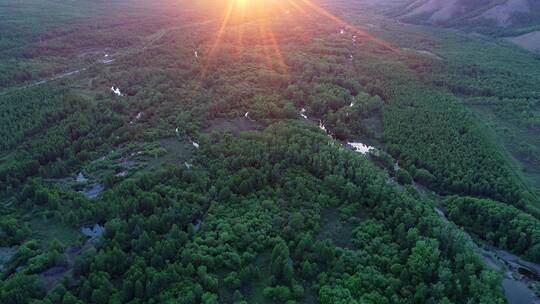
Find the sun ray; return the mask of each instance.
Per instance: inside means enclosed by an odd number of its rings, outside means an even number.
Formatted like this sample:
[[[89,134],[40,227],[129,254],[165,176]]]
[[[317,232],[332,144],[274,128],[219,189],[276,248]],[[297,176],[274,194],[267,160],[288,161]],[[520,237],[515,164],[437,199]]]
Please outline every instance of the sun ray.
[[[288,74],[288,68],[285,62],[281,49],[277,40],[273,32],[269,30],[268,35],[271,43],[271,47],[272,47],[277,59],[279,64],[283,70],[284,74]]]
[[[262,49],[264,54],[264,58],[268,69],[273,69],[272,64],[271,57],[268,51],[268,47],[266,43],[265,43],[267,39],[267,34],[266,27],[264,23],[264,21],[262,21],[258,23],[258,33],[260,38],[263,43],[262,44]]]
[[[244,46],[244,42],[245,24],[243,24],[246,18],[247,8],[247,2],[245,1],[240,1],[238,2],[239,10],[239,19],[243,23],[239,26],[238,32],[239,31],[236,44],[235,46],[236,50],[236,54],[238,58],[242,55],[243,50]]]
[[[301,6],[297,4],[295,0],[287,0],[288,3],[299,12],[302,14],[306,15],[307,13]]]
[[[222,23],[221,23],[215,38],[214,42],[211,47],[202,70],[202,77],[204,78],[214,56],[217,48],[220,43],[225,30],[229,23],[230,18],[236,1],[229,1],[226,11],[224,15]]]
[[[308,0],[299,0],[316,12],[328,18],[336,23],[341,27],[351,29],[357,36],[365,38],[369,40],[394,52],[398,52],[398,50],[392,46],[392,45],[385,41],[376,37],[369,33],[349,23],[334,15],[328,11]]]
[[[281,19],[284,22],[297,22],[297,25],[302,25],[302,19],[311,20],[320,18],[329,20],[343,30],[351,33],[356,37],[352,40],[364,39],[393,52],[399,53],[399,51],[389,43],[346,21],[310,0],[227,0],[222,2],[225,6],[221,22],[211,43],[202,68],[201,77],[205,77],[212,64],[216,59],[217,51],[224,42],[231,39],[224,37],[227,35],[232,37],[231,49],[237,60],[241,59],[247,47],[256,47],[261,51],[268,68],[276,71],[289,72],[287,67],[280,42],[281,35],[273,30],[280,23],[273,23],[285,14],[290,14],[292,9],[295,13],[294,17]],[[250,38],[247,41],[245,35],[253,25],[259,41]],[[228,31],[234,31],[234,36]]]

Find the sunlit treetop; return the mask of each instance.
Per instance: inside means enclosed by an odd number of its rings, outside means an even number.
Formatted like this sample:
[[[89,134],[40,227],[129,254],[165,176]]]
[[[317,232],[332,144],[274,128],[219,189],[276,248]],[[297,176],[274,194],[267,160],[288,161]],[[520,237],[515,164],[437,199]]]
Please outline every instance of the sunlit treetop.
[[[323,8],[311,0],[208,0],[206,3],[206,9],[214,11],[219,15],[219,26],[217,30],[206,59],[206,65],[208,66],[216,54],[216,49],[223,43],[225,30],[230,27],[238,25],[243,25],[256,26],[258,31],[258,36],[261,41],[269,41],[271,45],[272,53],[267,55],[277,59],[285,69],[286,68],[282,57],[281,47],[272,28],[274,22],[279,22],[277,16],[288,15],[299,23],[304,17],[308,16],[328,21],[335,24],[337,29],[345,29],[358,39],[368,40],[389,50],[396,51],[390,44],[351,24],[327,10]],[[251,46],[243,44],[243,26],[237,33],[237,47],[242,48]]]

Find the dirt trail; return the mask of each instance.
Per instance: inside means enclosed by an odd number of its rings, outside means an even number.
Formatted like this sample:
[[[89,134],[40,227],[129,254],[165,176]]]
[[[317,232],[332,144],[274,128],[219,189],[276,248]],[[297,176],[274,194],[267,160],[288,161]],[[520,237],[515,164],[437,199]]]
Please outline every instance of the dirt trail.
[[[176,30],[185,29],[205,25],[216,22],[217,20],[212,19],[210,20],[202,21],[180,26],[176,26],[162,29],[148,36],[147,37],[147,41],[137,46],[133,46],[122,49],[109,56],[110,60],[115,60],[143,52],[154,44],[166,34]],[[14,88],[19,89],[23,89],[45,84],[81,73],[95,66],[109,64],[113,62],[111,61],[106,63],[101,59],[100,59],[88,65],[75,68],[71,71],[59,73],[59,74],[29,83],[24,83],[20,85],[8,87],[0,90],[0,94],[4,94],[9,90]]]

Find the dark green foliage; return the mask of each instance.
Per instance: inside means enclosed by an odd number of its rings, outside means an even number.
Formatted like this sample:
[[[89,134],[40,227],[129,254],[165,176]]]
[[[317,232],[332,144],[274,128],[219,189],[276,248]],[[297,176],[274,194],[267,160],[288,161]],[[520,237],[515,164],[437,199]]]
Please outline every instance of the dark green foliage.
[[[215,20],[221,20],[223,0],[200,8],[198,2],[176,6],[119,3],[127,11],[100,8],[101,15],[71,23],[47,34],[47,42],[25,49],[37,61],[48,55],[60,58],[84,49],[99,55],[81,58],[89,69],[73,77],[33,86],[5,89],[0,97],[4,124],[0,171],[2,214],[2,245],[20,245],[0,281],[0,296],[14,298],[11,289],[21,290],[20,303],[36,299],[49,303],[288,303],[313,301],[328,303],[503,303],[500,276],[484,267],[462,232],[442,221],[433,211],[432,202],[417,195],[412,188],[395,185],[390,176],[402,184],[418,183],[440,192],[488,196],[524,208],[524,187],[472,117],[442,85],[453,86],[423,74],[436,68],[416,58],[405,57],[365,37],[352,45],[352,33],[336,34],[336,24],[314,13],[289,18],[279,8],[272,22],[255,19],[226,27],[218,45],[212,50]],[[76,233],[81,227],[98,223],[104,226],[104,236],[65,243],[34,241],[28,223],[37,216],[55,224],[69,225]],[[367,157],[346,148],[339,140],[350,141],[363,137],[384,150]],[[54,268],[69,269],[47,294],[36,282],[37,277]],[[275,46],[272,38],[260,36],[259,25],[268,26],[283,50],[281,59],[267,53]],[[100,182],[107,189],[94,199],[77,192]],[[117,53],[114,64],[99,64],[104,45]],[[118,97],[110,92],[110,85],[119,86],[127,96]],[[247,48],[238,48],[237,32],[242,30]],[[331,138],[317,128],[320,120],[335,137]],[[84,172],[90,181],[73,181],[78,172]],[[23,79],[9,79],[8,83],[20,83],[38,77],[29,75]],[[327,234],[334,225],[342,235]],[[533,109],[525,116],[534,124]],[[308,120],[298,114],[303,107]],[[224,125],[233,125],[232,132],[225,130]],[[396,162],[403,168],[395,171]]]
[[[3,282],[0,286],[0,302],[8,304],[23,304],[31,302],[34,299],[41,299],[45,294],[40,278],[36,275],[27,275],[20,273],[12,276],[9,281]]]
[[[502,203],[490,200],[458,197],[452,197],[446,201],[449,217],[458,224],[473,232],[495,246],[509,250],[523,256],[532,261],[536,262],[540,262],[540,221],[534,217],[520,210]]]
[[[495,147],[490,144],[485,135],[473,124],[471,116],[458,106],[450,95],[431,90],[424,91],[418,90],[413,91],[406,89],[399,97],[399,106],[389,107],[386,116],[385,138],[394,145],[391,152],[403,160],[401,164],[407,169],[419,168],[427,170],[436,177],[432,182],[432,186],[440,192],[461,193],[482,196],[488,196],[498,200],[522,206],[519,202],[522,189],[519,181],[505,164],[504,160]],[[498,176],[494,180],[491,176]]]
[[[405,170],[400,168],[396,172],[396,180],[401,184],[411,184],[412,182],[412,178],[410,174]]]
[[[96,104],[91,101],[64,91],[55,90],[47,86],[40,88],[24,89],[24,93],[30,90],[36,95],[14,97],[9,94],[0,94],[0,99],[8,101],[1,105],[7,109],[8,115],[1,118],[4,126],[2,135],[3,139],[4,149],[14,146],[10,153],[5,155],[0,166],[0,179],[4,190],[8,187],[16,187],[25,182],[27,178],[39,174],[48,177],[54,177],[63,176],[82,163],[91,159],[92,153],[101,148],[109,141],[113,131],[121,125],[121,121],[119,117],[110,111],[102,111]],[[37,204],[46,203],[44,194],[37,191]],[[18,114],[9,114],[11,110]],[[52,99],[54,104],[48,103]]]
[[[289,124],[277,124],[258,134],[247,135],[241,138],[225,137],[212,137],[202,143],[197,169],[169,168],[159,173],[142,175],[135,181],[125,180],[94,204],[105,211],[107,220],[105,237],[97,252],[89,251],[77,258],[75,272],[80,279],[69,293],[85,302],[98,303],[105,298],[113,297],[125,302],[136,299],[143,301],[181,299],[187,303],[224,301],[233,297],[241,298],[235,291],[238,287],[252,289],[261,271],[267,271],[275,279],[264,287],[264,296],[277,302],[303,299],[305,291],[298,281],[303,280],[316,286],[321,302],[332,303],[354,299],[392,301],[435,301],[444,297],[460,302],[468,298],[497,303],[501,291],[483,278],[486,272],[470,250],[465,247],[457,231],[447,231],[427,204],[397,192],[368,160],[357,154],[333,146],[328,138],[315,131]],[[317,234],[321,207],[329,206],[331,201],[364,209],[372,218],[357,225],[353,235],[354,249],[344,250],[328,240],[315,240],[308,234],[296,233],[302,231]],[[260,186],[229,194],[227,200],[218,200],[219,189],[233,187],[237,182],[235,176],[241,173],[244,179],[260,179]],[[457,293],[458,286],[479,285],[490,293],[481,294],[472,289]],[[192,221],[205,212],[201,229],[194,231]],[[256,262],[269,251],[268,264]],[[444,288],[437,287],[445,276],[450,276]],[[388,294],[388,285],[402,292]],[[469,275],[463,277],[456,274],[466,269]],[[432,269],[445,269],[442,276]],[[251,164],[249,171],[245,170],[245,163]],[[459,261],[454,251],[461,252]]]
[[[278,243],[274,247],[272,251],[271,264],[270,266],[272,275],[278,284],[282,284],[289,285],[292,283],[293,274],[293,270],[292,265],[293,262],[290,258],[289,254],[289,250],[286,244],[282,241],[278,241]]]
[[[428,171],[424,169],[417,169],[414,174],[414,180],[421,184],[426,186],[431,187],[435,184],[436,184],[436,180],[435,176]]]
[[[31,234],[31,230],[28,224],[19,222],[16,218],[5,216],[0,221],[0,246],[11,246],[16,245],[22,242],[26,238]]]

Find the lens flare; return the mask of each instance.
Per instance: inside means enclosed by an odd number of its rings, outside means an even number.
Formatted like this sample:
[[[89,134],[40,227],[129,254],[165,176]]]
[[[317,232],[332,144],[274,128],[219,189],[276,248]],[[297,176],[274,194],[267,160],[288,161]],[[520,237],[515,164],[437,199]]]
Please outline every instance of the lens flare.
[[[217,50],[224,42],[224,38],[229,29],[234,29],[236,36],[234,46],[239,57],[245,49],[255,47],[245,41],[246,30],[257,29],[257,37],[263,45],[263,52],[269,68],[287,71],[287,67],[284,60],[279,40],[273,30],[274,22],[280,22],[278,16],[288,15],[295,20],[308,20],[315,21],[319,18],[335,24],[336,28],[345,29],[354,35],[356,39],[368,41],[393,52],[399,52],[392,45],[360,28],[349,23],[328,11],[310,0],[228,0],[213,3],[221,7],[222,11],[219,24],[211,43],[203,67],[202,76],[204,77],[214,62]],[[272,63],[278,62],[277,66]]]

